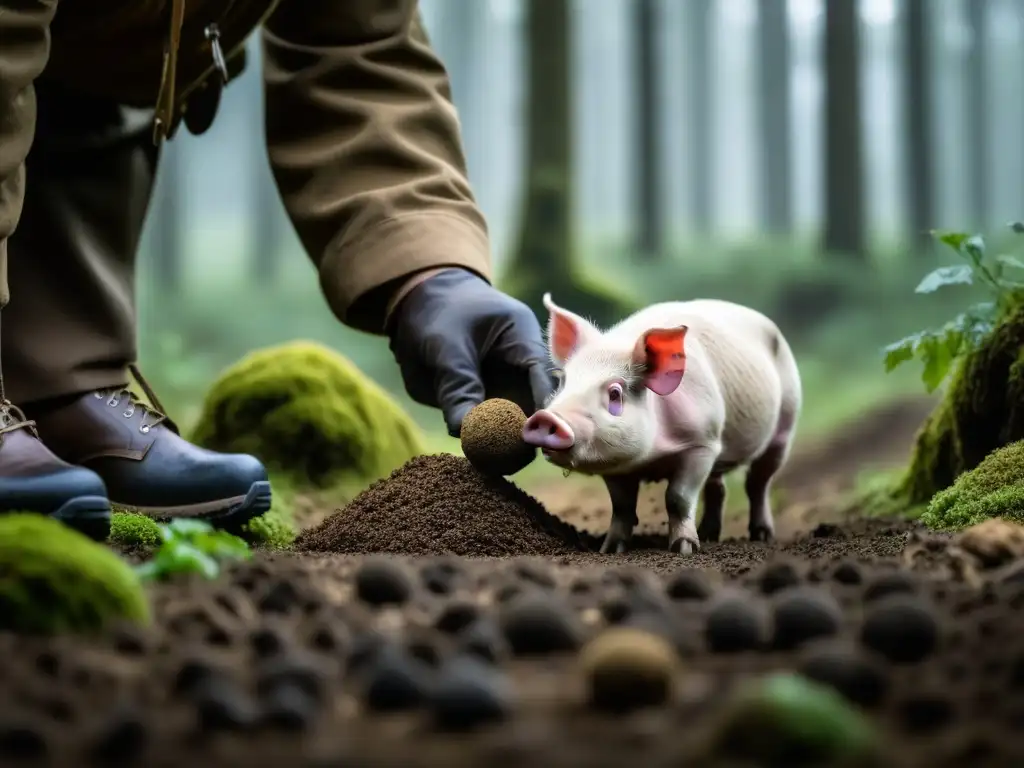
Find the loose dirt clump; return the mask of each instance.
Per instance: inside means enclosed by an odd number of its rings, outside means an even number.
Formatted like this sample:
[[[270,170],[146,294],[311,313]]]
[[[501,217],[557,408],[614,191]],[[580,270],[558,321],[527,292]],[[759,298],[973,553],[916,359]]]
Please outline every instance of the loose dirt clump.
[[[298,537],[295,546],[299,551],[332,553],[449,554],[466,556],[557,555],[588,550],[587,541],[576,531],[547,512],[540,503],[505,479],[482,475],[466,459],[447,454],[417,457],[355,498],[349,505]]]

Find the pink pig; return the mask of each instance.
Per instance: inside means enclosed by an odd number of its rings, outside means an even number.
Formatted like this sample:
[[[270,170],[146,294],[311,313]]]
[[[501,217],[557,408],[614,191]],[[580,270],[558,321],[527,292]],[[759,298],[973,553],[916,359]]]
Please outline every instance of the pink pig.
[[[554,304],[548,293],[543,300],[549,312],[548,336],[551,359],[562,373],[560,387],[546,406],[526,422],[523,435],[527,443],[540,447],[549,461],[567,469],[604,477],[612,503],[612,521],[600,552],[624,552],[637,521],[637,496],[641,481],[668,480],[669,550],[691,555],[703,541],[719,540],[725,497],[724,474],[740,466],[749,466],[745,486],[749,504],[749,533],[752,540],[768,541],[775,535],[768,488],[787,458],[801,407],[802,393],[799,372],[789,345],[775,324],[765,316],[744,306],[717,300],[660,303],[641,310],[603,333],[587,320]],[[696,525],[696,506],[703,489],[704,512],[699,531]]]

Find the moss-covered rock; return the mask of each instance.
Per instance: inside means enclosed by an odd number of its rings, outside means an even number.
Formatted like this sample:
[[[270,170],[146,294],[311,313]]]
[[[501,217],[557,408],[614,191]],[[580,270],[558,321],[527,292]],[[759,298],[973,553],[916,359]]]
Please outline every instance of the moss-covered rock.
[[[34,513],[13,513],[0,516],[0,630],[39,634],[98,631],[112,622],[124,620],[140,624],[149,623],[150,609],[144,589],[133,569],[112,551],[54,520]]]
[[[965,357],[955,370],[945,397],[920,430],[908,470],[897,489],[897,494],[912,505],[926,503],[937,493],[951,486],[961,474],[975,468],[995,449],[1024,438],[1024,306],[1008,314],[980,347]]]
[[[347,359],[327,347],[299,341],[251,353],[223,373],[207,395],[192,441],[212,450],[249,453],[261,459],[272,473],[299,487],[310,486],[326,487],[344,478],[354,476],[368,482],[381,478],[422,451],[422,437],[417,427],[388,394],[372,382]]]
[[[949,488],[942,491],[933,498],[921,520],[931,527],[946,530],[954,530],[970,526],[991,518],[1002,517],[1024,523],[1024,441],[1017,441],[994,451],[973,469],[961,475]]]

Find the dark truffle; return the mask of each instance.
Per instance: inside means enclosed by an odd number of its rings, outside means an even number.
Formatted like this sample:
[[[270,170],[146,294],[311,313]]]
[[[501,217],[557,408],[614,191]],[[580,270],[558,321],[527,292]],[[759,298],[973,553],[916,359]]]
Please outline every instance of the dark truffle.
[[[527,417],[520,407],[511,401],[498,398],[492,398],[481,403],[468,412],[462,423],[460,437],[464,455],[476,469],[485,475],[500,476],[512,475],[526,467],[535,458],[536,449],[523,441],[522,433]]]

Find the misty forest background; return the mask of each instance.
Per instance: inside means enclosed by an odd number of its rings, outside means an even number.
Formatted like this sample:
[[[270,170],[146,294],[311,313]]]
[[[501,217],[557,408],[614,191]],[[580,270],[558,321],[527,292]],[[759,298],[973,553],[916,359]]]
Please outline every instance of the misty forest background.
[[[1024,212],[1024,0],[421,0],[427,29],[451,74],[473,185],[490,223],[498,283],[536,308],[545,289],[561,304],[609,323],[633,307],[659,300],[716,297],[741,301],[769,313],[792,339],[804,375],[807,405],[802,430],[807,435],[828,431],[878,402],[921,391],[918,369],[908,365],[886,376],[879,349],[909,332],[946,320],[962,307],[963,294],[913,295],[921,275],[949,258],[926,235],[934,227],[1000,233]],[[340,327],[322,301],[316,276],[283,211],[268,168],[263,140],[258,40],[253,40],[248,72],[228,90],[213,128],[199,139],[182,130],[167,149],[143,244],[140,291],[142,367],[180,422],[195,419],[204,392],[222,369],[253,349],[301,337],[323,342],[343,352],[409,409],[439,447],[451,448],[438,413],[409,402],[385,341]]]

